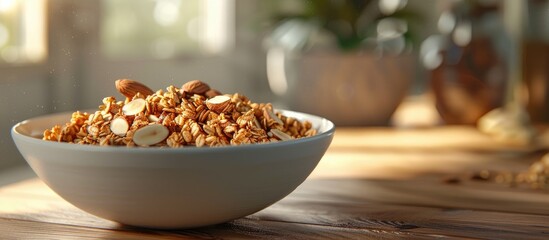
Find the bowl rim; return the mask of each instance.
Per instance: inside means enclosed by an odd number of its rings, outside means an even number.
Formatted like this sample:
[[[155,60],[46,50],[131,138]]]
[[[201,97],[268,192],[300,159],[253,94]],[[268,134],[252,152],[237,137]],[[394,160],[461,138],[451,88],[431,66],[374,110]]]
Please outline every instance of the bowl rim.
[[[282,109],[274,109],[284,114],[289,114],[298,119],[309,119],[314,118],[319,120],[320,124],[317,128],[324,126],[325,130],[313,136],[283,141],[253,144],[231,145],[211,147],[183,147],[179,148],[163,147],[136,147],[114,146],[103,146],[82,144],[78,144],[63,142],[47,141],[40,138],[33,137],[18,131],[19,127],[32,121],[37,121],[57,116],[66,115],[70,116],[74,111],[61,112],[42,115],[30,118],[17,123],[11,128],[11,135],[14,140],[17,138],[22,141],[28,142],[32,144],[39,144],[53,148],[86,151],[117,152],[130,152],[141,153],[158,151],[170,153],[200,153],[207,152],[211,153],[216,152],[239,151],[250,149],[258,150],[264,148],[281,147],[315,141],[331,136],[335,133],[336,127],[333,122],[325,118],[312,114]]]

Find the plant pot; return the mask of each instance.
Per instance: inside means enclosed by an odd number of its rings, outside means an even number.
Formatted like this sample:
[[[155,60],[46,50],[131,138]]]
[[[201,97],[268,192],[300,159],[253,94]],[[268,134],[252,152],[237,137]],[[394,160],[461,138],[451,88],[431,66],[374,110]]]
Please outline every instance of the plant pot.
[[[378,57],[374,53],[360,54],[328,53],[310,53],[290,56],[286,54],[282,58],[280,52],[274,53],[270,51],[268,55],[268,68],[270,85],[274,92],[280,95],[283,103],[292,109],[319,115],[330,119],[337,125],[383,126],[389,124],[392,115],[407,93],[414,76],[414,68],[415,58],[411,55],[389,56]]]

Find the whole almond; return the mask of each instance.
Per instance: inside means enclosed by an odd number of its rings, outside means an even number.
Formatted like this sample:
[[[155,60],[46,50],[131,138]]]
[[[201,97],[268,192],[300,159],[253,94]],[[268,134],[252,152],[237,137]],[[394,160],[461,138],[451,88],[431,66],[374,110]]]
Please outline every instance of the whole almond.
[[[223,94],[219,91],[215,89],[211,89],[205,92],[205,96],[208,98],[212,98],[216,96],[222,95]]]
[[[209,85],[199,80],[192,80],[194,81],[190,81],[184,84],[183,85],[181,89],[182,93],[197,94],[201,95],[206,93],[210,89]]]
[[[115,81],[115,84],[116,88],[120,93],[128,98],[133,98],[138,92],[146,96],[150,95],[154,93],[151,89],[143,84],[138,82],[134,80],[126,79],[120,79]]]

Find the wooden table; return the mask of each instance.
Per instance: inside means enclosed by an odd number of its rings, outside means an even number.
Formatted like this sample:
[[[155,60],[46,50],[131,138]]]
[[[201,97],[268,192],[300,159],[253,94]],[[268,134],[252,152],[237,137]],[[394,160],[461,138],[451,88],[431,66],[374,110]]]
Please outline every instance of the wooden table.
[[[525,147],[510,146],[496,142],[469,127],[438,127],[425,129],[349,128],[338,129],[333,143],[314,173],[292,194],[264,210],[250,216],[219,225],[197,229],[166,231],[128,227],[92,216],[77,209],[61,199],[38,179],[31,179],[0,188],[0,239],[9,239],[183,239],[187,238],[210,239],[358,239],[378,238],[387,239],[400,238],[411,239],[455,238],[508,239],[549,239],[549,191],[536,190],[525,187],[513,188],[498,183],[467,180],[467,174],[482,169],[505,171],[522,171],[544,154],[547,145],[543,137],[539,144]],[[442,179],[449,176],[458,176],[463,181],[450,185]]]

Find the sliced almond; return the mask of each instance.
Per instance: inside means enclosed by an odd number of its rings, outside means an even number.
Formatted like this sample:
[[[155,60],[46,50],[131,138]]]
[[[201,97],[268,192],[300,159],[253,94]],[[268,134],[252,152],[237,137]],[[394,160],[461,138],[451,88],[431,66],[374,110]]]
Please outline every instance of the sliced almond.
[[[254,120],[254,124],[257,129],[262,129],[262,127],[260,123],[255,116],[253,119]]]
[[[193,80],[183,84],[181,89],[182,93],[198,94],[201,95],[206,93],[210,89],[209,85],[199,80]]]
[[[278,129],[271,129],[270,132],[279,139],[283,141],[290,140],[294,138],[284,132]]]
[[[127,79],[120,79],[115,81],[115,86],[118,91],[123,95],[130,99],[138,93],[138,92],[145,96],[146,96],[150,95],[154,93],[151,89],[143,84],[133,80]]]
[[[138,98],[129,102],[123,106],[122,110],[124,114],[128,116],[132,116],[137,114],[141,112],[145,109],[146,105],[146,100],[139,98]]]
[[[133,138],[134,143],[140,146],[148,146],[156,144],[161,142],[167,138],[169,134],[169,129],[163,125],[159,124],[151,124],[139,129],[134,133]]]
[[[160,118],[155,115],[150,115],[147,117],[149,122],[159,122]]]
[[[221,113],[228,109],[228,105],[230,104],[231,100],[231,98],[227,96],[223,95],[218,95],[205,101],[206,105],[210,110],[215,112],[217,113]]]
[[[263,110],[263,114],[266,119],[271,120],[271,119],[275,121],[277,124],[284,125],[283,121],[273,112],[271,108],[264,108]]]
[[[111,132],[119,136],[125,136],[129,128],[129,124],[125,118],[121,117],[116,117],[118,118],[113,119],[110,124],[110,128]]]

